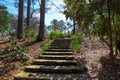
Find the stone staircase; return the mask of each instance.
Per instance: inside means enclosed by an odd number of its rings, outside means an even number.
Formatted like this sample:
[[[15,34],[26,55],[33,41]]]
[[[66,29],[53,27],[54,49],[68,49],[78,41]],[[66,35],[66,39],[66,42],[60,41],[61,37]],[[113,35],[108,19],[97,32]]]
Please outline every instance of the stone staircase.
[[[14,77],[14,80],[69,80],[64,77],[71,76],[77,78],[77,80],[79,80],[78,76],[79,76],[79,78],[81,73],[85,73],[87,70],[87,68],[86,67],[80,68],[77,66],[77,62],[74,60],[74,56],[70,49],[70,45],[71,39],[56,39],[49,48],[48,50],[41,55],[40,55],[39,59],[34,60],[32,64],[30,66],[26,66],[24,70],[24,71],[21,72]]]

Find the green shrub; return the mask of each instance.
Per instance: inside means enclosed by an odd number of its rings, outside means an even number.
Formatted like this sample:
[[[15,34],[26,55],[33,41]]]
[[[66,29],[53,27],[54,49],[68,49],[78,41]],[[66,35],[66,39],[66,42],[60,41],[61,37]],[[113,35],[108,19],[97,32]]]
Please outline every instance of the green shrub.
[[[47,35],[47,39],[48,38],[52,40],[56,39],[57,38],[62,38],[71,37],[73,35],[70,33],[64,33],[57,30],[53,30],[50,32],[51,33]]]
[[[74,36],[73,35],[72,33],[64,33],[64,36],[69,38],[70,37]]]
[[[80,50],[81,46],[80,45],[84,38],[81,34],[77,34],[73,36],[73,39],[70,46],[73,51],[77,51]]]
[[[50,35],[49,33],[47,37],[52,40],[57,39],[55,38],[59,38],[63,36],[62,34],[63,33],[57,30],[52,30],[50,33]]]

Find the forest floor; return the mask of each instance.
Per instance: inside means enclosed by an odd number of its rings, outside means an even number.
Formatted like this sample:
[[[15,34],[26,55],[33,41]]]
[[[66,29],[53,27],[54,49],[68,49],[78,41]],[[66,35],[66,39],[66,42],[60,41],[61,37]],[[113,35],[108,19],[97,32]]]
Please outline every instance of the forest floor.
[[[91,80],[120,80],[120,60],[115,62],[117,63],[113,65],[110,64],[110,60],[108,56],[109,52],[109,48],[98,39],[92,39],[94,40],[86,39],[82,42],[81,47],[81,48],[80,52],[75,52],[75,58],[77,62],[78,60],[78,64],[86,66],[88,68],[88,72],[87,74]],[[1,62],[0,60],[0,65],[3,65],[4,67],[4,72],[5,72],[4,74],[0,74],[0,80],[13,80],[14,75],[18,73],[22,69],[23,64],[19,61],[7,63],[2,60]],[[30,60],[29,58],[29,61],[30,63],[36,58],[39,56],[39,51],[38,51],[41,46],[43,46],[43,44],[48,42],[48,40],[43,41],[45,42],[35,42],[37,41],[29,42],[21,42],[20,44],[26,43],[30,45],[26,46],[30,48],[28,52]],[[9,42],[3,42],[1,43],[0,41],[0,50],[4,49],[9,46],[10,46]]]
[[[2,67],[2,72],[1,69],[0,70],[0,80],[13,80],[14,76],[15,75],[22,70],[24,65],[23,62],[19,61],[21,60],[15,61],[8,62],[10,61],[8,60],[7,60],[3,59],[5,60],[0,60],[0,68]],[[36,57],[37,59],[40,54],[40,52],[39,51],[42,46],[46,43],[48,43],[49,40],[46,39],[46,40],[42,42],[32,41],[22,41],[18,43],[19,45],[23,44],[27,45],[25,46],[29,48],[28,54],[27,52],[29,58],[28,63],[32,63],[32,62]],[[4,39],[1,40],[0,38],[0,50],[2,50],[10,46],[10,44],[8,40]]]
[[[91,39],[87,39],[82,42],[82,43],[80,52],[75,52],[75,56],[77,61],[78,61],[78,63],[83,65],[87,67],[88,68],[88,72],[87,75],[89,76],[90,80],[120,80],[120,58],[119,56],[117,60],[116,60],[114,65],[111,65],[109,57],[109,48],[98,39],[90,40]]]

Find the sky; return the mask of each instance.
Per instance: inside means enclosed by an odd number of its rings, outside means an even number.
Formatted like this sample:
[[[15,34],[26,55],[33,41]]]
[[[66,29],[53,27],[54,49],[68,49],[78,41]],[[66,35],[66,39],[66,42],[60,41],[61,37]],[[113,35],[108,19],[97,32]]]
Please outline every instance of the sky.
[[[59,21],[59,20],[63,20],[66,21],[65,15],[63,13],[61,13],[61,11],[63,12],[64,10],[65,3],[63,2],[63,0],[49,0],[50,2],[48,2],[48,7],[50,7],[51,9],[47,11],[46,15],[45,15],[45,23],[46,23],[46,25],[49,25],[50,23],[53,19],[57,19]],[[39,13],[34,16],[39,16]],[[57,7],[59,7],[60,8],[60,10]],[[52,4],[53,2],[55,5]],[[55,6],[55,5],[57,5]],[[60,11],[60,10],[62,10]],[[57,7],[56,7],[57,6]]]
[[[64,20],[65,22],[66,19],[64,14],[59,11],[61,10],[57,9],[54,5],[51,5],[51,11],[50,9],[46,15],[46,22],[49,22],[55,18],[56,19],[60,20]],[[65,10],[63,9],[65,4],[64,4],[63,0],[51,0],[50,4],[52,2],[57,6],[63,11]]]
[[[45,23],[47,26],[50,25],[50,23],[53,19],[57,19],[59,21],[59,20],[63,20],[66,21],[65,15],[63,13],[60,12],[60,10],[62,11],[64,11],[64,6],[66,5],[64,3],[63,0],[49,0],[49,2],[48,2],[48,7],[52,8],[51,9],[47,11],[46,15],[45,15]],[[7,6],[9,12],[12,13],[16,15],[18,14],[18,9],[14,7],[14,2],[15,0],[7,0],[7,2],[6,3],[3,3],[5,5]],[[39,17],[40,16],[39,13],[38,14],[34,14],[35,17]],[[60,10],[58,8],[55,7],[55,5],[60,8]],[[51,3],[54,3],[55,5],[51,5]],[[0,1],[0,3],[2,3],[2,1]],[[3,0],[4,1],[4,0]]]

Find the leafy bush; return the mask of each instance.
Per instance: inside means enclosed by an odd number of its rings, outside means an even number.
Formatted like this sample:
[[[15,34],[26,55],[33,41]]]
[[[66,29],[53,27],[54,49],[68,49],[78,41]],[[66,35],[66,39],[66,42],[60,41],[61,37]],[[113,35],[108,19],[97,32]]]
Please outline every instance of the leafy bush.
[[[73,34],[71,33],[63,33],[63,34],[65,38],[69,38],[73,36]]]
[[[49,33],[51,34],[46,35],[48,36],[46,37],[52,40],[56,39],[57,38],[62,38],[71,37],[73,35],[70,33],[63,33],[57,30],[53,30]]]
[[[81,46],[80,45],[84,38],[81,34],[77,34],[73,36],[73,39],[70,46],[73,51],[77,51],[80,50]]]
[[[62,32],[61,32],[57,30],[53,30],[50,32],[51,33],[47,35],[48,38],[52,40],[57,39],[55,38],[59,38],[63,36]]]

